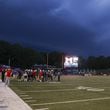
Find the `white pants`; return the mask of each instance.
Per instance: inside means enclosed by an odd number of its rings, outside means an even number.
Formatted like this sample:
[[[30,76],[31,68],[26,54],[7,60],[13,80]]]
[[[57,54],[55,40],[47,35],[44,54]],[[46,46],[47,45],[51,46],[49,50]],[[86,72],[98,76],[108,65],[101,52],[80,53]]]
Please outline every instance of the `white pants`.
[[[6,77],[5,81],[5,85],[9,86],[10,82],[10,77]]]

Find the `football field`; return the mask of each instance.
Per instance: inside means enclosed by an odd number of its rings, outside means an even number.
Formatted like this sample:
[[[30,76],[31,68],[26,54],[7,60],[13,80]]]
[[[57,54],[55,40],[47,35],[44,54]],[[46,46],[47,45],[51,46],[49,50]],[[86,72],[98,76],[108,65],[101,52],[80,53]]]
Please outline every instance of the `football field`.
[[[15,80],[11,80],[11,84],[10,86],[27,104],[33,108],[33,110],[110,110],[110,76],[69,76],[61,76],[61,82],[54,81],[52,82],[26,82],[20,81],[22,82]]]

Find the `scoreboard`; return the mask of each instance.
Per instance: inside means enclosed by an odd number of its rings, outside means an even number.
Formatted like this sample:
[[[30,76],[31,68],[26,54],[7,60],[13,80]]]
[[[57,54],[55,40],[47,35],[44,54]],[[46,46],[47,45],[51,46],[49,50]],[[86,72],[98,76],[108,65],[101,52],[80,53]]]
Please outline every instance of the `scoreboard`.
[[[64,64],[64,68],[68,68],[69,66],[69,68],[73,67],[77,68],[78,66],[78,57],[76,56],[66,56],[65,59]]]

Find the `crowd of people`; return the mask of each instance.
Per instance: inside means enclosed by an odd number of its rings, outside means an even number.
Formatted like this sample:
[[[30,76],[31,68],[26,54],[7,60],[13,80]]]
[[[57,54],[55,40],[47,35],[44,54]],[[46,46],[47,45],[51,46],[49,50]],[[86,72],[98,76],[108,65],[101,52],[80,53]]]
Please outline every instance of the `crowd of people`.
[[[56,80],[60,81],[60,79],[61,71],[57,71],[52,69],[44,69],[46,70],[42,69],[26,69],[23,74],[19,73],[17,77],[19,80],[28,81],[34,81],[43,82],[52,81],[56,79],[57,77],[58,79]]]
[[[9,68],[5,69],[2,69],[1,72],[1,78],[3,83],[4,81],[5,85],[9,85],[10,83],[10,78],[12,77],[18,80],[19,81],[28,81],[26,82],[30,81],[45,82],[53,81],[55,80],[60,81],[61,71],[56,69],[39,69],[41,68],[35,69],[26,69],[23,71],[24,70],[20,71],[19,71]]]

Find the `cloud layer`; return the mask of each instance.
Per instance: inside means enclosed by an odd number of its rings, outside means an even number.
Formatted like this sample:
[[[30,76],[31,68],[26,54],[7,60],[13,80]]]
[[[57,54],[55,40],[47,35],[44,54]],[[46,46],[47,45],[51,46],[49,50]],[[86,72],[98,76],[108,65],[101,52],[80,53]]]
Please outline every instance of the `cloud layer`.
[[[31,47],[36,48],[39,46],[49,49],[58,50],[63,51],[69,53],[81,55],[109,55],[110,53],[108,49],[110,38],[110,34],[109,30],[110,26],[110,1],[108,0],[54,0],[4,0],[0,0],[0,39],[4,39],[11,42],[17,42]]]

